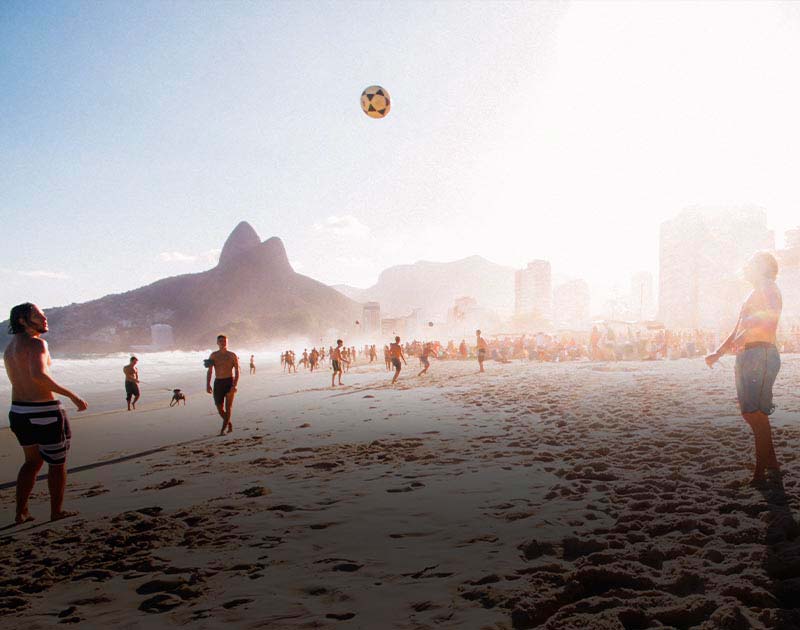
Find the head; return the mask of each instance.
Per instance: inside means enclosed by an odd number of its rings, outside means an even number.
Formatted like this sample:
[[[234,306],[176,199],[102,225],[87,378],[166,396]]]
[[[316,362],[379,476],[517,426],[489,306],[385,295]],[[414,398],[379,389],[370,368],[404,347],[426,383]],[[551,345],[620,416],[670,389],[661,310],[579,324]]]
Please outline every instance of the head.
[[[339,339],[337,339],[336,344],[337,342],[337,347],[342,347],[343,343],[343,340]]]
[[[764,251],[753,254],[744,266],[743,271],[745,279],[753,284],[757,284],[766,280],[775,281],[778,274],[778,264],[774,256],[771,253]]]
[[[9,334],[21,334],[38,335],[48,332],[48,326],[47,319],[43,311],[37,305],[30,303],[24,303],[14,306],[11,310],[9,318]]]
[[[131,356],[130,359],[129,363],[131,366],[135,366],[138,362],[138,358],[134,356]]]
[[[399,345],[401,338],[399,336],[395,336],[395,343],[398,343]]]
[[[476,336],[479,337],[481,336],[481,330],[476,330]]]
[[[217,344],[220,350],[225,350],[227,347],[227,338],[225,335],[221,334],[217,336]]]

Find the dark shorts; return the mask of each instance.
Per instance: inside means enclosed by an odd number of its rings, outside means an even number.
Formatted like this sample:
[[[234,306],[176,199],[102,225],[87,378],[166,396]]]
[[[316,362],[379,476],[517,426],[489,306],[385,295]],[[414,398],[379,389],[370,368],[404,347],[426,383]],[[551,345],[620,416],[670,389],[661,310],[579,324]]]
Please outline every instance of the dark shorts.
[[[425,367],[427,368],[431,365],[430,364],[428,357],[425,356],[421,356],[420,359],[421,364]]]
[[[333,359],[331,363],[332,369],[334,373],[339,372],[341,372],[341,364],[339,360]]]
[[[55,400],[43,402],[26,402],[12,401],[11,409],[9,413],[10,428],[17,438],[21,446],[38,446],[42,459],[50,465],[61,465],[65,463],[68,450],[70,446],[71,433],[67,415],[60,401]]]
[[[748,344],[744,350],[736,356],[735,374],[737,393],[741,413],[750,413],[761,411],[768,415],[774,411],[773,398],[773,385],[781,366],[780,354],[773,344]]]
[[[400,370],[402,366],[399,358],[392,358],[391,361],[392,366],[397,370]]]
[[[233,377],[228,378],[221,378],[215,379],[213,386],[213,397],[216,405],[222,405],[226,396],[233,388]]]
[[[478,359],[480,360],[484,360],[486,355],[486,350],[484,349],[479,349],[478,352]]]
[[[134,397],[140,396],[140,391],[138,383],[131,381],[125,381],[126,400],[129,401]]]

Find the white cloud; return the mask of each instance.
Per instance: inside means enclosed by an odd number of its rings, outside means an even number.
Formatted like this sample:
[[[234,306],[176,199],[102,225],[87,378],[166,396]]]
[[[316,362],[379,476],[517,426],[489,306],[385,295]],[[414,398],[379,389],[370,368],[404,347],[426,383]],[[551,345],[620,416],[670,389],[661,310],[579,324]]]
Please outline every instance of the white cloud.
[[[65,280],[71,278],[68,274],[59,271],[37,270],[20,271],[9,269],[0,269],[3,273],[22,276],[26,277],[39,278],[58,280]]]
[[[165,252],[161,252],[157,257],[158,261],[170,263],[192,263],[196,262],[211,263],[217,263],[221,250],[219,249],[213,249],[197,254],[187,254],[179,251]]]
[[[339,216],[333,215],[329,217],[321,223],[315,223],[313,227],[318,231],[324,231],[329,232],[336,236],[355,236],[364,237],[368,236],[370,232],[370,228],[354,216],[348,215]]]

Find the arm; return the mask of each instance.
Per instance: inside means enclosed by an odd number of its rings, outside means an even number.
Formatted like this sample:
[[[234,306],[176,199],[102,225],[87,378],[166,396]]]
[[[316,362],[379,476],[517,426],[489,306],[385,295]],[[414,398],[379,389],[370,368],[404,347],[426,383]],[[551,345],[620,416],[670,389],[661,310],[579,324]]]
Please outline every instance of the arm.
[[[212,394],[213,390],[211,384],[212,375],[213,369],[213,352],[207,361],[210,361],[209,366],[207,370],[206,387],[207,393]]]
[[[741,313],[733,330],[729,335],[717,349],[717,350],[705,357],[705,361],[710,369],[731,347],[740,335],[738,334],[742,319]]]
[[[69,398],[75,405],[79,411],[83,411],[88,407],[87,403],[70,390],[58,384],[49,374],[47,369],[51,362],[49,354],[46,344],[43,340],[39,340],[37,353],[31,367],[31,378],[38,383],[43,384],[49,391]]]
[[[233,391],[236,392],[240,374],[240,369],[239,365],[238,356],[234,353],[233,372]]]

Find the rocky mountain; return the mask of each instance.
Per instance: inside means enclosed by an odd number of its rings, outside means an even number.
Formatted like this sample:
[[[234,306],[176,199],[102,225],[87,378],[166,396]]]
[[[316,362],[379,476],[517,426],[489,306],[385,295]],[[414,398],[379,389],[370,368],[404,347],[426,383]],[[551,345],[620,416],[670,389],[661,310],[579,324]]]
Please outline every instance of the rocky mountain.
[[[361,306],[328,286],[295,272],[290,264],[282,241],[276,236],[263,241],[247,222],[240,222],[226,240],[216,267],[204,272],[170,277],[125,293],[110,295],[85,303],[47,309],[50,331],[46,337],[55,352],[103,352],[126,351],[135,345],[151,344],[151,325],[163,323],[172,327],[176,347],[186,349],[213,347],[216,335],[224,331],[236,345],[258,343],[293,335],[305,335],[315,339],[331,330],[350,332],[361,313]]]
[[[445,263],[422,261],[409,265],[391,267],[382,272],[376,284],[366,290],[339,284],[333,287],[344,295],[359,302],[370,301],[380,302],[382,313],[386,316],[405,316],[414,308],[422,308],[427,316],[443,319],[456,298],[467,296],[476,298],[480,306],[491,309],[504,316],[511,315],[514,305],[514,269],[495,264],[479,256],[472,256],[464,259]]]

